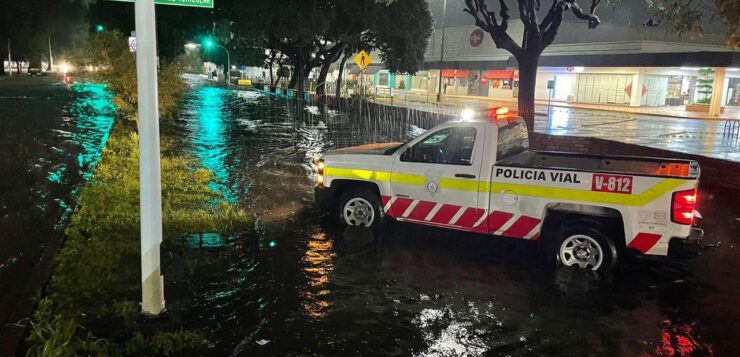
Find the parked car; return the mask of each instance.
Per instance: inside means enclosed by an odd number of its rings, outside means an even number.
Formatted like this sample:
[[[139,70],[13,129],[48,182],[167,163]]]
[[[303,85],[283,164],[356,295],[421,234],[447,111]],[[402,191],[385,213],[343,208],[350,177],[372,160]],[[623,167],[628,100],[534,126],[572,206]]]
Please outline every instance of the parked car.
[[[28,70],[28,76],[45,76],[48,74],[40,68],[36,67],[30,67]]]

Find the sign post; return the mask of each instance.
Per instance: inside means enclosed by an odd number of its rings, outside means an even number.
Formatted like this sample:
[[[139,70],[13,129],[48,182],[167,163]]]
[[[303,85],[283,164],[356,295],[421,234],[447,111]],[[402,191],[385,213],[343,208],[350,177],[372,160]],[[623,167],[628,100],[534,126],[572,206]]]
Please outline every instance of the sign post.
[[[137,0],[135,4],[135,24],[137,36],[136,52],[137,66],[138,112],[138,124],[140,156],[139,161],[140,167],[141,269],[142,293],[142,314],[156,316],[165,309],[163,282],[160,266],[160,246],[162,239],[162,218],[160,158],[159,119],[156,53],[156,33],[154,0]]]
[[[129,43],[136,53],[137,68],[138,124],[140,156],[139,160],[140,180],[141,252],[142,314],[152,316],[156,316],[163,312],[165,307],[163,280],[160,263],[160,246],[162,239],[162,211],[160,159],[159,116],[158,97],[155,3],[159,4],[213,8],[213,0],[135,0],[135,19],[136,37],[133,44]],[[123,0],[129,2],[134,0]]]
[[[362,50],[354,57],[354,61],[360,70],[359,75],[360,73],[360,82],[359,80],[360,88],[360,118],[362,118],[362,103],[365,92],[364,87],[364,70],[372,63],[372,59],[366,51]]]

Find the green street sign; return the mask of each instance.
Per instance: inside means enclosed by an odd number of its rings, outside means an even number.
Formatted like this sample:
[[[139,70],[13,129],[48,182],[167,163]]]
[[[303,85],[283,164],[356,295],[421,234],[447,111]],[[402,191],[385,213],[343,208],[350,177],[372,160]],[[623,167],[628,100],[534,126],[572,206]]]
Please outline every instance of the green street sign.
[[[185,7],[214,8],[214,0],[154,0],[155,4],[160,5],[187,6]],[[136,0],[111,0],[109,1],[129,2],[134,3]]]

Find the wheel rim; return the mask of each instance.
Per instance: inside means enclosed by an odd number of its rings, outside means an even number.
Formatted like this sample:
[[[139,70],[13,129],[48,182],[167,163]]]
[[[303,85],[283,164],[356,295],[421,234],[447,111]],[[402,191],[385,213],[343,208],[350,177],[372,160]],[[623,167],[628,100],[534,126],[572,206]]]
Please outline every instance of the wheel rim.
[[[560,261],[566,266],[577,266],[583,269],[597,270],[602,264],[604,259],[604,255],[602,247],[594,238],[584,235],[579,234],[571,236],[564,240],[560,247],[559,254]]]
[[[359,226],[370,227],[374,221],[375,215],[372,205],[368,200],[360,197],[355,197],[346,202],[342,210],[345,223],[350,226]]]

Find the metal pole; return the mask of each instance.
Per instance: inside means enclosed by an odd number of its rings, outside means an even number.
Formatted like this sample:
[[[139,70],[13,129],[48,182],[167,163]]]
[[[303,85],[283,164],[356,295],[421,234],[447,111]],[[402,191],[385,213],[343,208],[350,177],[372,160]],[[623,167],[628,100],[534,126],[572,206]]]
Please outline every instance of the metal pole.
[[[223,46],[219,46],[224,49],[227,55],[227,86],[229,86],[231,85],[230,78],[231,65],[230,64],[230,55],[228,49]]]
[[[11,47],[11,41],[9,37],[7,42],[8,48],[8,66],[9,72],[8,70],[8,75],[12,75],[12,66]]]
[[[135,4],[135,22],[137,37],[137,62],[138,106],[138,119],[140,158],[141,268],[142,296],[142,314],[156,316],[165,309],[163,282],[160,266],[160,246],[162,239],[162,220],[161,197],[159,121],[156,51],[156,29],[154,0],[137,0]]]
[[[446,4],[447,0],[443,0],[443,5],[442,31],[440,49],[440,67],[438,79],[437,105],[441,101],[442,79],[442,70],[444,58],[444,43],[445,37],[446,15]]]
[[[49,35],[48,40],[49,54],[49,58],[48,71],[52,71],[53,69],[53,61],[51,43],[51,39]]]

